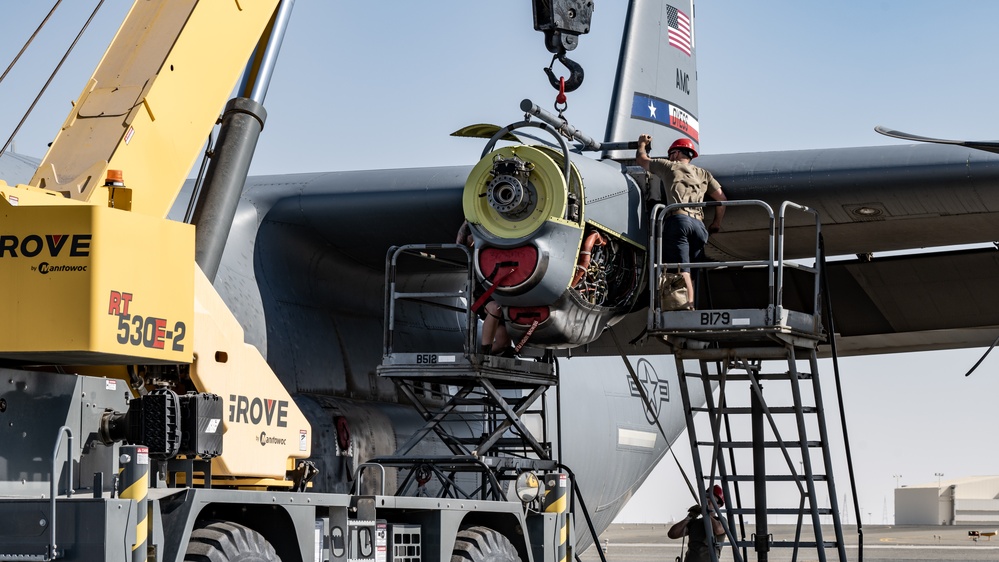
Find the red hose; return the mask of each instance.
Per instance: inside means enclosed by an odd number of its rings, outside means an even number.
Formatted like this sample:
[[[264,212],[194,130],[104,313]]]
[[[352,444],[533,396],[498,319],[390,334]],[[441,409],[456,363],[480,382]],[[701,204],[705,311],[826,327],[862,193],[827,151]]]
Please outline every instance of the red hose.
[[[608,243],[598,231],[593,231],[585,240],[579,255],[579,259],[574,276],[570,285],[571,287],[575,287],[582,279],[589,266],[591,259],[591,253],[593,246],[597,245],[602,246]]]

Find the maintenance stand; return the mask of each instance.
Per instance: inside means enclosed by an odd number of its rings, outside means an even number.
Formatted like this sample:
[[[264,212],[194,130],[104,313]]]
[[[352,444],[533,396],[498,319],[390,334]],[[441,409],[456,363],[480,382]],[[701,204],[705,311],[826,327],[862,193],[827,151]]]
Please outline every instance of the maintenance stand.
[[[721,545],[731,546],[735,561],[747,560],[747,547],[753,547],[760,561],[767,561],[770,548],[794,548],[793,559],[797,559],[799,549],[814,548],[819,561],[826,562],[826,549],[834,549],[842,562],[846,557],[818,372],[817,347],[824,339],[820,303],[821,259],[809,266],[784,261],[784,216],[790,209],[813,216],[817,257],[821,238],[820,223],[816,211],[787,201],[781,207],[776,222],[772,208],[763,201],[728,201],[721,205],[761,207],[768,215],[770,228],[767,260],[676,264],[662,262],[663,221],[681,207],[719,206],[715,203],[657,205],[652,212],[650,279],[651,296],[648,323],[649,335],[663,339],[673,348],[688,432],[706,536],[715,542],[707,514],[712,511],[724,524],[727,536]],[[701,270],[702,281],[710,281],[710,270],[741,268],[753,275],[767,275],[767,296],[752,308],[665,310],[656,279],[681,267]],[[811,282],[813,298],[800,310],[790,310],[784,306],[783,294],[785,269]],[[767,528],[769,515],[793,515],[797,527],[794,541],[774,541]],[[699,437],[694,412],[707,413],[711,436]],[[777,497],[798,497],[798,504],[776,507],[768,499],[768,491]],[[727,500],[724,508],[705,490],[720,484]],[[753,515],[755,532],[747,536],[745,515]],[[833,538],[823,535],[822,521],[832,524]],[[700,380],[705,404],[690,395],[702,392],[695,385]],[[722,548],[712,548],[715,561]],[[752,482],[751,494],[742,487]]]
[[[571,546],[575,541],[570,523],[577,493],[571,471],[552,456],[545,391],[558,384],[552,355],[543,360],[499,357],[478,353],[478,320],[472,308],[474,282],[471,250],[463,245],[404,245],[390,249],[387,257],[384,349],[379,374],[392,380],[400,392],[412,402],[426,423],[392,455],[372,458],[357,470],[394,468],[399,470],[399,485],[393,495],[524,502],[531,533],[558,533],[561,537],[556,560],[572,559]],[[440,350],[411,349],[415,340],[425,347],[426,337],[407,337],[421,322],[428,307],[460,312],[465,326],[451,326],[450,331],[464,333],[462,349]],[[451,456],[426,456],[419,453],[423,442],[434,435],[451,451]],[[457,276],[464,278],[460,291],[452,290]],[[599,541],[590,523],[594,544]],[[546,519],[533,514],[556,515]],[[531,416],[530,429],[524,417]],[[403,273],[420,272],[415,277]]]

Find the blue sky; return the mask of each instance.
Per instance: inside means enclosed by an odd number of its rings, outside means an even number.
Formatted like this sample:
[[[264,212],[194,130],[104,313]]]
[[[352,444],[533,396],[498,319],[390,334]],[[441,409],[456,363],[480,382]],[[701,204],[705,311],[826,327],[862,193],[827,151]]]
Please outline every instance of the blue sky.
[[[999,3],[964,0],[945,2],[902,0],[823,2],[714,0],[697,4],[695,26],[700,96],[699,112],[703,154],[896,144],[872,131],[879,124],[923,135],[984,140],[999,138],[999,123],[993,105],[999,85],[991,64]],[[491,2],[448,1],[376,3],[298,0],[266,105],[269,115],[251,170],[257,174],[475,163],[483,143],[447,135],[466,124],[485,122],[503,124],[520,119],[519,101],[525,97],[550,108],[554,93],[541,70],[550,60],[540,33],[533,31],[530,0]],[[962,376],[983,349],[847,359],[842,362],[860,496],[872,523],[891,521],[893,474],[902,474],[901,484],[932,482],[939,471],[947,478],[996,473],[999,454],[988,443],[999,382],[999,353],[969,379]],[[595,138],[603,135],[626,2],[622,0],[597,0],[592,29],[571,56],[587,70],[583,87],[569,95],[567,117],[574,126]],[[108,0],[84,41],[70,59],[15,142],[19,152],[42,156],[130,3]],[[52,22],[53,28],[0,85],[0,131],[5,139],[97,0],[65,3]],[[665,461],[620,518],[624,521],[666,521],[690,504],[673,461]],[[18,2],[4,8],[0,60],[5,66],[50,7],[48,3]],[[841,493],[848,488],[845,472],[837,476]]]

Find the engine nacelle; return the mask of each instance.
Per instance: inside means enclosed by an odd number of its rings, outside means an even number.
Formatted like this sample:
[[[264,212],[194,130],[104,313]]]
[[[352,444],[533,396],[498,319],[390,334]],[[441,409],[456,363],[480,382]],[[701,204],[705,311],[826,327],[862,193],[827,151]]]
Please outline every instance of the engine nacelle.
[[[547,147],[518,145],[499,148],[483,157],[472,170],[464,188],[463,207],[475,241],[475,267],[477,279],[487,287],[496,285],[493,297],[503,308],[508,330],[516,341],[531,330],[528,345],[554,348],[573,347],[594,341],[607,328],[633,308],[644,287],[648,233],[641,191],[636,183],[616,161],[597,161],[579,156],[570,160],[568,181],[563,153]]]

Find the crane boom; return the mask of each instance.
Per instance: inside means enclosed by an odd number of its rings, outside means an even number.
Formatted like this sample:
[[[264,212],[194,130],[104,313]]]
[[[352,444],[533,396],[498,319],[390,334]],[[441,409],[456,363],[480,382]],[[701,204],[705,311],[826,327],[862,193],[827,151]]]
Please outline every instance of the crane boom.
[[[107,168],[122,170],[133,199],[125,204],[131,211],[158,217],[165,217],[261,36],[273,16],[279,0],[223,1],[172,0],[163,2],[136,2],[133,6],[32,179],[30,184],[59,192],[71,198],[103,204],[108,191],[102,188]]]
[[[140,395],[153,380],[221,397],[233,406],[232,415],[221,423],[231,447],[212,458],[214,475],[274,480],[274,486],[291,485],[284,479],[294,460],[308,457],[310,425],[258,350],[245,342],[242,327],[194,261],[195,227],[165,218],[197,156],[253,52],[274,16],[278,0],[234,1],[165,0],[160,2],[137,0],[132,7],[29,185],[8,186],[0,181],[0,221],[6,225],[0,239],[0,282],[17,296],[0,303],[0,360],[68,366],[79,372],[127,380]],[[269,444],[266,454],[245,447],[246,443]],[[42,303],[50,313],[38,314],[28,303]]]
[[[297,330],[299,324],[263,318],[232,292],[230,263],[216,291],[213,279],[228,243],[243,236],[229,236],[258,134],[264,124],[263,95],[293,0],[136,0],[28,186],[0,183],[0,313],[0,520],[27,522],[0,531],[0,560],[234,560],[248,553],[270,560],[426,560],[459,557],[555,561],[572,558],[570,471],[553,458],[545,405],[532,406],[556,380],[551,363],[488,357],[473,351],[478,321],[472,311],[448,304],[472,294],[471,255],[463,245],[422,245],[418,255],[445,266],[427,286],[461,289],[444,295],[443,327],[463,319],[465,339],[449,328],[409,343],[466,343],[459,349],[382,357],[388,364],[356,372],[371,388],[356,386],[347,353],[342,368],[316,350],[341,336],[341,329],[301,308],[305,333],[277,333],[303,342],[295,350],[247,343],[243,329]],[[190,223],[167,218],[200,150],[218,121],[218,138]],[[569,50],[580,30],[573,14],[589,16],[593,0],[564,0],[546,10],[554,22],[545,31]],[[262,56],[250,63],[237,97],[226,104],[255,48]],[[540,413],[540,440],[519,418]],[[371,325],[365,316],[356,329],[361,339],[372,341]],[[375,349],[364,341],[355,351],[367,360]],[[384,302],[391,312],[396,294],[394,280]]]

